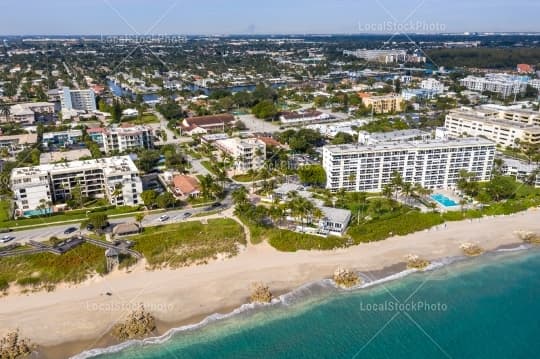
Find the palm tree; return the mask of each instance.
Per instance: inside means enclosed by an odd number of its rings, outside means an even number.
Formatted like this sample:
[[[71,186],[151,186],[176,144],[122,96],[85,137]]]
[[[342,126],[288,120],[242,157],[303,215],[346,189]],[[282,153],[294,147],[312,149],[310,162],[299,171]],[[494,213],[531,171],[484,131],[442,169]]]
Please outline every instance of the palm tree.
[[[494,161],[492,173],[492,178],[494,177],[502,174],[502,168],[504,164],[504,160],[500,158],[495,158]]]
[[[467,203],[467,201],[466,200],[462,198],[463,199],[460,199],[459,203],[461,207],[461,212],[464,212],[464,208]]]
[[[6,103],[2,101],[1,103],[0,101],[0,114],[5,118],[6,122],[9,122],[9,118],[11,114],[11,106]]]
[[[138,224],[139,224],[139,227],[142,231],[142,221],[144,220],[145,216],[145,214],[140,212],[135,214],[135,219]]]
[[[407,204],[410,204],[410,197],[411,197],[413,192],[413,188],[412,184],[408,182],[404,182],[402,185],[401,192],[405,195]]]
[[[392,174],[390,185],[393,190],[395,195],[395,199],[397,200],[398,194],[404,183],[403,177],[402,176],[399,172],[395,171]]]
[[[206,174],[208,175],[204,176],[200,179],[201,191],[202,196],[207,199],[211,199],[212,195],[212,189],[214,185],[214,179],[210,174]]]
[[[236,205],[239,205],[247,203],[248,199],[247,194],[248,196],[248,192],[247,189],[243,186],[241,186],[232,193],[232,197],[233,201]]]
[[[389,199],[392,197],[394,190],[393,192],[393,188],[391,184],[388,184],[384,186],[382,191],[382,195]]]
[[[120,183],[116,183],[118,184],[115,184],[114,190],[111,194],[111,197],[115,199],[115,201],[121,196],[123,195],[123,191],[122,184]]]
[[[41,199],[39,200],[39,204],[36,208],[41,212],[41,215],[45,214],[45,210],[46,211],[48,207],[47,206],[47,200],[45,199]]]
[[[312,210],[311,214],[312,220],[315,220],[317,224],[318,226],[320,221],[324,216],[324,214],[320,208],[316,207],[315,206]]]
[[[272,205],[269,210],[269,215],[275,227],[277,227],[279,226],[279,222],[283,217],[284,212],[282,207],[278,205]]]

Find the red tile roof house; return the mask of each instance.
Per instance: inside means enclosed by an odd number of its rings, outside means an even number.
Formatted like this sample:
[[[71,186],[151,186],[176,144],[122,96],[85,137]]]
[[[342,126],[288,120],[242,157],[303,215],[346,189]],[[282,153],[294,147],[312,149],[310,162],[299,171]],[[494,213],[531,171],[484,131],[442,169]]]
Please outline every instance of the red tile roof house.
[[[183,175],[178,175],[173,177],[173,182],[174,192],[178,195],[186,197],[198,197],[200,194],[200,188],[199,181],[194,177]]]
[[[216,133],[223,132],[229,127],[233,126],[236,120],[233,115],[227,114],[217,115],[205,116],[186,118],[179,127],[183,134],[191,135],[198,134]]]
[[[528,64],[519,64],[518,63],[517,68],[518,73],[525,73],[529,74],[534,73],[534,67]]]

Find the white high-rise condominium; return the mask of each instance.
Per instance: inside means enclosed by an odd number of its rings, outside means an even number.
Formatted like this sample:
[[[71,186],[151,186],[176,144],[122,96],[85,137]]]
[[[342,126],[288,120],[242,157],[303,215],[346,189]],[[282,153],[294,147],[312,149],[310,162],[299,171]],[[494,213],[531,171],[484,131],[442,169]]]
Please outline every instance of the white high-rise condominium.
[[[68,110],[76,110],[92,112],[97,110],[94,92],[90,89],[86,90],[72,90],[67,87],[62,88],[61,102],[61,106],[63,111]]]
[[[466,138],[451,141],[433,140],[424,141],[390,142],[367,146],[357,144],[347,145],[325,146],[323,150],[323,164],[327,177],[327,188],[336,191],[343,188],[348,191],[369,192],[380,192],[386,184],[390,183],[394,171],[400,173],[406,182],[418,184],[430,189],[449,188],[456,186],[461,171],[466,170],[475,174],[479,181],[486,181],[490,179],[495,153],[495,143],[479,138]]]

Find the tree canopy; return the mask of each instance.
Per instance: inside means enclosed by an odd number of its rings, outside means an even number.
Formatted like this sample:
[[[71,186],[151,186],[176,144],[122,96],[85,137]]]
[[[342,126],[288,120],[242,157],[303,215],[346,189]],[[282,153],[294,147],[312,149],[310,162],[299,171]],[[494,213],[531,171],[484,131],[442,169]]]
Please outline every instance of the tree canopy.
[[[301,182],[306,185],[312,185],[321,187],[325,185],[326,181],[326,173],[323,167],[319,165],[307,165],[299,168],[298,173]]]

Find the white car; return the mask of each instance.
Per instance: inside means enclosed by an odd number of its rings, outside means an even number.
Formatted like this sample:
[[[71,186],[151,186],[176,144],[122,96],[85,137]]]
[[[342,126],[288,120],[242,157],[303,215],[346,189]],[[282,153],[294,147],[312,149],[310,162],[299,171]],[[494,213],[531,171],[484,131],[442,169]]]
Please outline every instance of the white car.
[[[6,235],[1,238],[0,239],[0,243],[6,243],[11,241],[15,239],[15,237],[13,236]]]
[[[163,215],[159,217],[159,221],[162,222],[163,222],[167,221],[170,217],[167,215]]]

